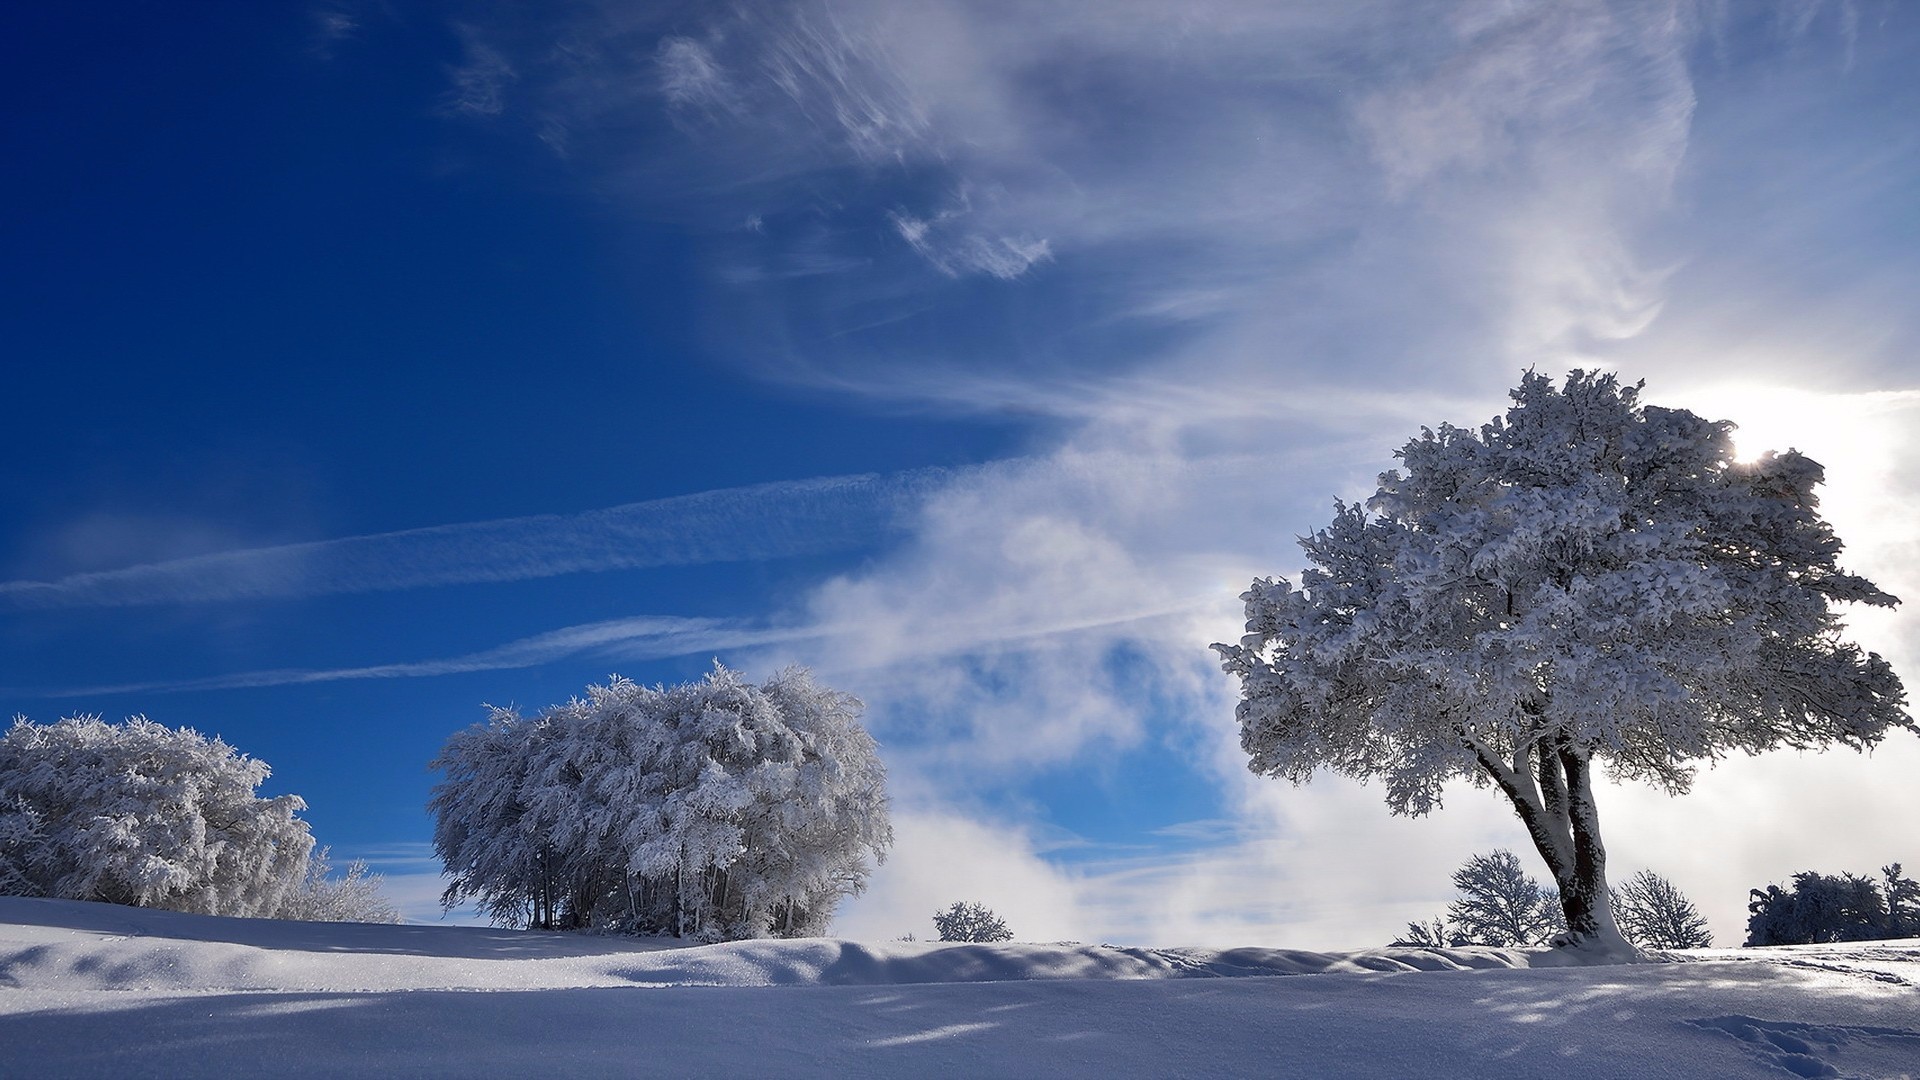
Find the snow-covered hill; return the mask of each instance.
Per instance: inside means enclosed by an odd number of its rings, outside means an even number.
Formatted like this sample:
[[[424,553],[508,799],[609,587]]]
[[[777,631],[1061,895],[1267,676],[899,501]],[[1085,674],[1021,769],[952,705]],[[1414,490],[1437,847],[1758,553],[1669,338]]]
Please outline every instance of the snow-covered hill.
[[[1149,949],[1078,945],[863,944],[826,939],[678,948],[620,939],[456,927],[341,925],[215,918],[93,904],[0,898],[0,1076],[944,1076],[1259,1076],[1477,1077],[1920,1076],[1920,942],[1691,953],[1671,963],[1578,968],[1545,951],[1392,949],[1342,954],[1263,949]]]

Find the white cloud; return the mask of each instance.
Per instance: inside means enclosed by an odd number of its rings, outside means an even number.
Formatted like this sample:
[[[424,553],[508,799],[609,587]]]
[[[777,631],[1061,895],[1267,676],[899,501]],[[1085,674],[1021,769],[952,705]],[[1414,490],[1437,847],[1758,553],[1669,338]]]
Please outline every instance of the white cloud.
[[[864,941],[892,940],[910,933],[922,940],[936,940],[931,915],[960,900],[981,902],[1005,919],[1018,940],[1036,942],[1071,940],[1088,924],[1080,913],[1080,886],[1075,879],[1041,857],[1033,840],[1016,824],[989,824],[947,813],[896,810],[893,820],[896,842],[891,858],[873,874],[867,894],[842,903],[832,926],[833,934]]]
[[[1044,239],[990,235],[978,231],[978,215],[974,214],[972,193],[963,186],[946,206],[930,216],[920,217],[898,209],[887,215],[896,232],[937,270],[951,278],[979,272],[1006,281],[1017,279],[1038,263],[1051,259],[1051,245]]]

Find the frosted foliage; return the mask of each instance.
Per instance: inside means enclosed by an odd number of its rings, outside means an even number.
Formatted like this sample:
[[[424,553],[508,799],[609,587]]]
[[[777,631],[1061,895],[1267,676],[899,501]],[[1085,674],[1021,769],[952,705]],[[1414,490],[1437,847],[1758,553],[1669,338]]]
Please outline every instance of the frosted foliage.
[[[436,848],[454,882],[443,898],[450,905],[474,898],[498,921],[545,927],[597,927],[718,939],[822,933],[840,897],[862,891],[872,863],[891,843],[884,773],[872,739],[860,724],[858,699],[816,685],[806,671],[792,668],[755,687],[718,664],[702,682],[650,689],[619,678],[530,718],[497,709],[489,723],[453,735],[432,766],[446,774],[429,803],[436,817]]]
[[[1512,803],[1559,884],[1575,935],[1619,940],[1609,916],[1590,767],[1597,760],[1618,774],[1685,791],[1697,763],[1731,752],[1830,744],[1871,747],[1892,727],[1913,729],[1900,681],[1885,661],[1843,639],[1834,607],[1840,601],[1892,606],[1896,599],[1836,565],[1841,545],[1817,512],[1821,465],[1793,451],[1736,463],[1727,423],[1638,403],[1638,389],[1605,375],[1574,371],[1561,386],[1529,372],[1505,417],[1473,430],[1444,425],[1409,441],[1365,508],[1340,503],[1329,526],[1301,541],[1309,564],[1298,580],[1258,579],[1244,595],[1248,631],[1238,644],[1215,646],[1241,685],[1241,740],[1255,772],[1304,783],[1320,767],[1382,784],[1393,812],[1420,815],[1439,806],[1443,784],[1457,777],[1497,785]]]
[[[21,717],[0,741],[0,893],[101,901],[207,914],[271,916],[304,876],[312,843],[306,823],[295,816],[305,805],[296,795],[259,799],[254,792],[270,773],[266,764],[188,729],[174,730],[139,717],[117,725],[84,716],[38,726]]]
[[[955,903],[945,910],[932,915],[939,941],[980,943],[1012,940],[1013,934],[1004,920],[980,902],[963,901]]]

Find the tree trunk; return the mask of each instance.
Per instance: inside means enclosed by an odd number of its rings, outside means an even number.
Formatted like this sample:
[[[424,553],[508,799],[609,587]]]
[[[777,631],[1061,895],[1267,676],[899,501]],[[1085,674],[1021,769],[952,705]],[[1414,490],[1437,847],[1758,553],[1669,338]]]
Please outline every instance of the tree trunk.
[[[1612,912],[1605,872],[1606,858],[1592,786],[1590,753],[1562,736],[1548,736],[1529,754],[1518,755],[1510,768],[1478,747],[1474,749],[1483,767],[1509,799],[1556,883],[1568,931],[1556,944],[1593,950],[1627,959],[1637,955],[1620,932]]]
[[[685,910],[685,886],[684,882],[685,850],[683,846],[680,863],[676,866],[675,900],[674,905],[675,937],[682,938],[686,937]]]
[[[1606,857],[1592,788],[1590,755],[1564,745],[1557,751],[1566,781],[1568,826],[1572,837],[1573,859],[1569,874],[1555,874],[1570,935],[1575,943],[1591,942],[1606,947],[1626,945],[1614,919],[1605,872]]]

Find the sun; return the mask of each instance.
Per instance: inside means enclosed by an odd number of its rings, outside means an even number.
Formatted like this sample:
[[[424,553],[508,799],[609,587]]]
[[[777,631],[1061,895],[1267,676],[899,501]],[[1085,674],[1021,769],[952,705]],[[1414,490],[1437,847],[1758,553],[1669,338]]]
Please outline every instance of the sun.
[[[1752,463],[1768,452],[1781,452],[1825,441],[1823,432],[1812,429],[1827,427],[1829,408],[1819,395],[1781,387],[1749,385],[1722,388],[1704,398],[1702,405],[1711,400],[1712,418],[1730,420],[1736,425],[1732,438],[1736,461]]]

